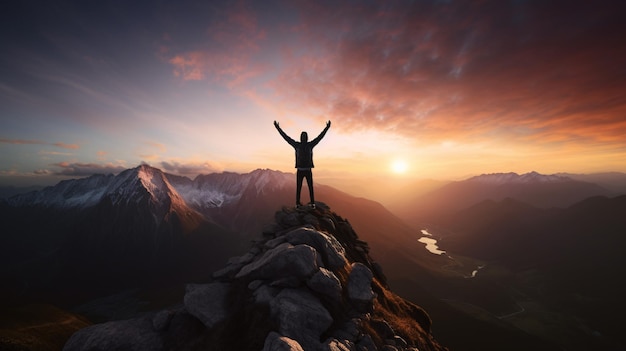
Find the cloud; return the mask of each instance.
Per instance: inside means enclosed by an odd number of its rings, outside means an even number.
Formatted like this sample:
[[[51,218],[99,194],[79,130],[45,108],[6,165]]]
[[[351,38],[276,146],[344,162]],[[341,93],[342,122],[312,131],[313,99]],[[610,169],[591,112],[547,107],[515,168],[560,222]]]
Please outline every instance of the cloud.
[[[55,173],[47,169],[39,169],[32,172],[36,175],[51,175]]]
[[[364,3],[354,6],[305,4],[302,13],[304,23],[301,30],[303,41],[318,48],[291,58],[290,65],[273,84],[274,89],[295,106],[316,110],[336,122],[333,126],[355,132],[368,129],[383,130],[431,143],[453,137],[469,141],[496,139],[508,142],[577,143],[582,140],[622,142],[613,135],[626,135],[623,117],[626,113],[626,100],[621,83],[626,79],[623,63],[626,59],[621,40],[626,34],[618,14],[610,7],[580,1],[544,3],[476,2],[415,2],[407,7],[396,2]]]
[[[153,141],[144,141],[138,151],[138,155],[143,159],[153,161],[157,160],[161,158],[161,154],[166,153],[167,149],[166,145],[162,143]]]
[[[60,142],[59,142],[51,144],[57,147],[68,149],[79,149],[80,147],[79,145],[75,144],[68,144]]]
[[[10,144],[25,145],[48,145],[66,149],[78,149],[81,147],[77,144],[69,144],[61,142],[51,143],[36,140],[14,139],[0,138],[0,143]]]
[[[194,177],[201,174],[207,174],[211,173],[220,172],[222,169],[216,165],[209,162],[201,162],[195,163],[193,162],[183,163],[176,161],[172,161],[168,162],[164,161],[159,164],[167,172],[187,176]]]
[[[240,2],[235,7],[227,9],[223,18],[216,20],[207,28],[204,48],[184,51],[171,56],[167,61],[174,67],[173,73],[177,77],[187,80],[195,81],[208,79],[226,83],[230,87],[238,85],[259,74],[263,71],[257,64],[253,63],[253,57],[259,50],[259,42],[265,40],[267,34],[258,26],[256,15]]]
[[[127,168],[120,165],[116,165],[111,163],[98,164],[94,163],[77,163],[60,162],[52,165],[61,169],[55,172],[56,175],[69,176],[79,176],[77,177],[89,176],[95,174],[116,174],[121,172]]]

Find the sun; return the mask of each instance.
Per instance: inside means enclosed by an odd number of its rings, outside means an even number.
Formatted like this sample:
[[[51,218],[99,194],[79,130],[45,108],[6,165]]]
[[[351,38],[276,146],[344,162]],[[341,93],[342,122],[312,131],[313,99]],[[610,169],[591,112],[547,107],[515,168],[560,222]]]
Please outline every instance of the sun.
[[[401,159],[395,159],[391,164],[391,169],[393,173],[400,174],[405,174],[408,169],[408,163],[405,161]]]

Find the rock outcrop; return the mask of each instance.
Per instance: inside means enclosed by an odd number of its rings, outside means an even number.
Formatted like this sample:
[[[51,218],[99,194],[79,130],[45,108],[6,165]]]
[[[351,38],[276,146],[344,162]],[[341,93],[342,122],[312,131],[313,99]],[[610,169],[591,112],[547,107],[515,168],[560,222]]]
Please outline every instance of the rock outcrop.
[[[381,269],[370,257],[368,245],[359,239],[348,222],[333,212],[324,204],[319,203],[316,209],[298,209],[284,208],[275,215],[276,222],[268,226],[246,254],[230,259],[224,268],[215,272],[206,284],[189,284],[181,307],[164,310],[135,319],[98,324],[78,331],[66,343],[64,351],[113,349],[120,350],[260,350],[266,351],[421,350],[447,350],[430,335],[431,320],[424,310],[390,291]]]

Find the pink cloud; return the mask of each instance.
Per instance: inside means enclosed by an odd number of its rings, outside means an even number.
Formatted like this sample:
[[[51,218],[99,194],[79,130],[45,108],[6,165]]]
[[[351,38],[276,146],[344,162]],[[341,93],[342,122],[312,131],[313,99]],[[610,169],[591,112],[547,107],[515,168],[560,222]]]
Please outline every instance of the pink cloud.
[[[79,145],[75,144],[68,144],[60,142],[59,142],[51,144],[57,147],[68,149],[79,149],[80,147]]]
[[[622,66],[626,59],[619,37],[624,33],[610,31],[611,26],[597,23],[616,23],[616,15],[599,7],[590,12],[581,4],[565,9],[538,4],[514,8],[507,2],[467,2],[461,5],[415,3],[412,8],[394,8],[393,3],[337,7],[319,6],[310,2],[302,12],[305,24],[300,27],[303,41],[320,49],[301,56],[290,55],[290,65],[273,85],[274,89],[294,105],[317,109],[336,122],[337,128],[356,131],[372,128],[396,133],[428,142],[454,137],[469,141],[490,138],[519,142],[576,143],[581,141],[625,143],[614,135],[626,135],[626,127],[623,122],[626,106],[621,82],[625,79]],[[524,23],[514,17],[524,15]]]

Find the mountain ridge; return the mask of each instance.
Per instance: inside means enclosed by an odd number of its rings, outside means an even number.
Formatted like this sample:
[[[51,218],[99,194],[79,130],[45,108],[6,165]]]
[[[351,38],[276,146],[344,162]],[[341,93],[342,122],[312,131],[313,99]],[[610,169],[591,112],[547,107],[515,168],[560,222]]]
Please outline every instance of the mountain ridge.
[[[604,188],[598,184],[580,180],[576,180],[562,175],[544,175],[533,171],[521,175],[513,172],[485,174],[469,178],[465,180],[452,182],[430,192],[413,199],[409,204],[397,209],[398,215],[414,224],[423,221],[436,221],[439,217],[448,215],[486,200],[500,201],[506,198],[512,198],[540,208],[565,207],[589,197],[601,195],[607,196],[616,195],[613,191]]]

